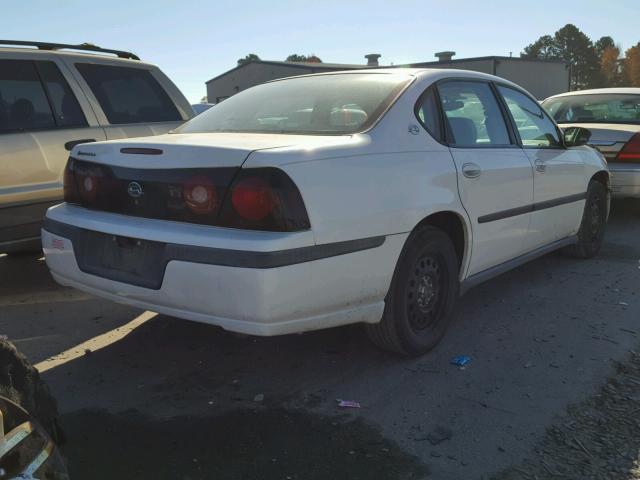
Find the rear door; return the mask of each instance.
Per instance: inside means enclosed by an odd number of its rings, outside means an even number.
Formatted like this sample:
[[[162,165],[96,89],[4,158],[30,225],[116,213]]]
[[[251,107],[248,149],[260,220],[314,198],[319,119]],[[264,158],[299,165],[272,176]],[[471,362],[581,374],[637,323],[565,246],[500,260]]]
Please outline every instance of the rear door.
[[[525,152],[534,166],[534,209],[532,213],[530,229],[530,240],[533,248],[540,247],[574,234],[578,229],[581,221],[587,185],[585,174],[585,166],[579,151],[565,148],[561,140],[559,131],[555,124],[537,102],[521,91],[505,86],[500,85],[496,88],[504,100],[511,116]]]
[[[447,80],[438,84],[438,90],[447,126],[447,140],[458,172],[458,184],[461,200],[472,222],[473,234],[473,245],[468,275],[472,275],[523,254],[527,249],[527,236],[530,219],[530,208],[533,201],[533,175],[531,162],[516,143],[514,135],[509,129],[502,109],[495,95],[493,88],[487,81]]]
[[[83,111],[73,90],[57,64],[51,60],[0,59],[0,208],[0,242],[39,236],[39,225],[48,206],[62,199],[62,175],[69,154],[68,147],[77,142],[105,140],[106,136],[90,113]]]
[[[136,67],[97,63],[75,63],[74,67],[79,73],[101,110],[97,114],[105,129],[108,139],[115,139],[146,136],[163,134],[177,127],[193,116],[192,108],[188,104],[180,92],[169,80],[156,69],[145,66]]]

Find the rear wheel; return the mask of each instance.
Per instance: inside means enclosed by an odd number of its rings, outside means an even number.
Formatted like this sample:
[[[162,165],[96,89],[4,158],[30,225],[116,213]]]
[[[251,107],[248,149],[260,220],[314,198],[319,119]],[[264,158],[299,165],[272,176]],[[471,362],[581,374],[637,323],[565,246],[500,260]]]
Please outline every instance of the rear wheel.
[[[376,345],[384,349],[410,356],[422,355],[433,348],[440,341],[449,325],[459,290],[458,271],[458,260],[451,239],[441,230],[430,225],[415,231],[408,240],[395,271],[391,286],[387,296],[382,320],[377,324],[366,325],[368,336]]]
[[[605,185],[598,181],[592,180],[588,186],[586,202],[580,227],[578,234],[578,242],[564,249],[563,253],[576,258],[590,258],[596,255],[599,251],[602,245],[605,231],[607,215],[607,193]]]
[[[53,480],[68,480],[66,468],[57,447],[62,440],[62,434],[57,424],[57,408],[54,400],[38,373],[10,343],[0,339],[0,480],[19,478],[39,478]]]

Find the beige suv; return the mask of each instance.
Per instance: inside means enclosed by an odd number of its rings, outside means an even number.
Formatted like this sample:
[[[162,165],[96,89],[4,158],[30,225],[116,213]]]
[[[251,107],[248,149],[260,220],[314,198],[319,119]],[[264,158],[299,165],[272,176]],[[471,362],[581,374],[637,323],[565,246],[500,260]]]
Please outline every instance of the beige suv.
[[[40,227],[46,208],[62,200],[63,171],[71,148],[79,143],[162,134],[176,127],[194,115],[192,108],[180,91],[156,66],[141,62],[137,56],[128,52],[104,49],[88,44],[72,45],[0,40],[0,253],[36,249],[40,244]]]

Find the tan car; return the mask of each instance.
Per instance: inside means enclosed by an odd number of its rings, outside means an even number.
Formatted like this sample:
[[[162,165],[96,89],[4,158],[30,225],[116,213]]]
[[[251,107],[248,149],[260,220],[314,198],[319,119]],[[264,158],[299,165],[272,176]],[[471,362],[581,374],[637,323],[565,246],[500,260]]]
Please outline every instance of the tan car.
[[[180,91],[158,67],[141,61],[133,53],[99,48],[88,44],[72,45],[0,40],[0,253],[36,249],[40,244],[40,228],[46,209],[62,200],[63,171],[70,151],[77,144],[89,142],[163,134],[194,116],[192,107]]]

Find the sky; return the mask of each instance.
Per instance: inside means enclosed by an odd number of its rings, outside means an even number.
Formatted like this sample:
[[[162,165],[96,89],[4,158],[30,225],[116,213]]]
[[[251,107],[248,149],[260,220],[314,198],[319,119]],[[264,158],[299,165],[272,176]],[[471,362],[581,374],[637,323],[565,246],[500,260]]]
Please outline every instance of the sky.
[[[380,63],[385,65],[435,60],[434,52],[449,50],[457,52],[456,58],[479,56],[519,54],[523,48],[545,34],[552,34],[567,23],[573,23],[595,41],[603,35],[610,35],[624,50],[640,42],[637,20],[640,16],[640,0],[596,0],[467,1],[396,0],[392,2],[348,0],[300,1],[216,0],[205,1],[187,0],[118,0],[102,1],[0,0],[0,35],[1,39],[43,41],[74,44],[88,42],[104,47],[135,52],[145,61],[156,64],[173,80],[192,103],[198,102],[206,93],[205,81],[236,66],[237,60],[249,53],[255,53],[265,60],[284,60],[290,53],[317,54],[324,62],[365,64],[364,54],[381,53]]]

